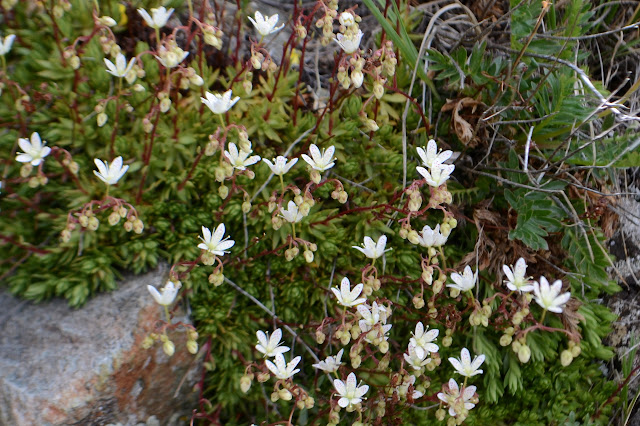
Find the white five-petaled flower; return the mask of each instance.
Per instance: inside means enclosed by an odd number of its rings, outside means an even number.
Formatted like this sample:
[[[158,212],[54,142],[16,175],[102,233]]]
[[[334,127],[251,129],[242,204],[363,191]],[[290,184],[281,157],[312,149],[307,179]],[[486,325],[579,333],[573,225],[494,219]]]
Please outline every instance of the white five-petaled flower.
[[[351,26],[355,23],[355,19],[354,15],[350,12],[344,11],[346,12],[341,13],[339,17],[339,20],[340,24],[346,27],[350,27]]]
[[[4,38],[0,37],[0,55],[4,56],[5,55],[11,50],[13,42],[14,42],[16,36],[14,34],[10,34],[5,37]]]
[[[269,167],[271,169],[272,173],[276,175],[281,176],[287,173],[297,162],[299,158],[293,158],[292,160],[288,161],[286,157],[282,156],[277,156],[277,158],[273,159],[273,162],[265,158],[261,160],[266,163]]]
[[[526,275],[527,264],[524,258],[519,258],[515,265],[512,269],[508,265],[503,265],[503,271],[508,279],[504,281],[510,291],[529,292],[535,288],[530,282],[528,277]]]
[[[468,401],[474,396],[476,390],[476,386],[468,386],[463,389],[462,394],[456,381],[452,377],[445,388],[443,388],[443,392],[438,393],[437,396],[440,400],[448,405],[450,409],[448,409],[450,416],[454,417],[462,412],[462,408],[469,410],[475,407],[475,404]]]
[[[447,287],[449,287],[457,289],[461,292],[469,291],[475,287],[477,279],[477,270],[475,274],[472,271],[471,266],[467,265],[464,270],[463,275],[456,273],[451,273],[451,278],[456,284],[447,284]]]
[[[387,239],[386,235],[382,235],[375,244],[371,237],[365,236],[364,239],[363,247],[355,246],[351,246],[364,254],[368,258],[372,259],[376,259],[382,256],[386,252],[392,250],[391,248],[385,250]]]
[[[284,218],[287,222],[292,223],[297,223],[301,221],[304,216],[299,210],[297,205],[293,201],[289,201],[286,210],[281,207],[280,212],[280,216]]]
[[[470,377],[484,373],[479,368],[485,360],[485,355],[483,354],[480,355],[471,360],[470,354],[467,348],[462,348],[461,355],[460,359],[455,358],[451,357],[448,359],[458,373],[466,377]]]
[[[135,63],[136,59],[135,57],[133,58],[127,63],[126,57],[122,53],[118,53],[116,57],[115,64],[106,58],[104,58],[104,62],[107,68],[107,72],[112,75],[116,77],[123,78],[130,72],[132,68]]]
[[[570,291],[560,294],[562,290],[562,280],[557,280],[550,286],[548,280],[542,275],[539,282],[534,282],[533,287],[534,296],[536,301],[542,308],[555,313],[562,313],[564,306],[571,297]]]
[[[346,54],[351,54],[357,51],[363,35],[363,32],[359,29],[357,34],[353,35],[346,36],[340,33],[334,39],[340,46]]]
[[[425,179],[428,184],[433,187],[438,187],[445,183],[449,178],[455,167],[454,165],[444,164],[436,159],[433,163],[429,171],[423,167],[416,167],[416,169]]]
[[[422,161],[424,166],[431,168],[435,162],[443,163],[450,158],[452,154],[452,150],[449,150],[438,152],[437,145],[434,139],[429,140],[426,148],[420,147],[416,149]]]
[[[252,165],[260,161],[260,156],[256,155],[249,157],[252,151],[246,151],[242,150],[238,151],[237,146],[233,143],[229,143],[229,151],[225,150],[224,153],[225,156],[233,167],[238,170],[245,170],[247,166]]]
[[[16,161],[24,163],[30,163],[34,166],[38,166],[50,152],[51,148],[45,146],[47,142],[41,140],[40,136],[37,132],[33,132],[29,140],[25,138],[19,138],[18,141],[19,147],[25,152],[17,153]]]
[[[94,174],[100,179],[108,185],[113,185],[117,183],[120,179],[125,174],[129,167],[129,165],[123,166],[123,161],[121,155],[112,161],[111,164],[104,162],[99,159],[94,159],[94,162],[98,169],[98,171],[94,170]]]
[[[205,94],[206,98],[201,97],[202,102],[213,112],[217,114],[222,114],[227,112],[232,107],[237,103],[240,98],[237,96],[231,100],[232,94],[232,90],[228,90],[222,94],[206,92]]]
[[[438,223],[433,230],[428,224],[424,226],[418,238],[418,243],[422,246],[428,248],[435,247],[439,247],[445,244],[448,237],[441,234],[440,230],[440,226]]]
[[[362,303],[366,302],[366,298],[358,298],[362,291],[364,287],[362,283],[357,284],[352,291],[350,287],[350,282],[348,278],[344,277],[341,282],[341,287],[339,291],[337,287],[332,287],[331,290],[335,295],[341,305],[348,307],[356,306]]]
[[[336,356],[328,356],[325,360],[311,366],[324,371],[327,373],[331,373],[336,372],[343,363],[341,362],[341,358],[345,349],[340,349]]]
[[[284,356],[280,353],[275,356],[274,363],[268,360],[264,361],[269,370],[273,373],[275,377],[279,379],[284,380],[288,379],[301,370],[295,368],[300,361],[302,356],[298,356],[294,358],[288,363],[286,363]]]
[[[357,385],[357,380],[355,375],[353,372],[348,375],[346,382],[338,379],[334,379],[334,386],[340,398],[338,401],[338,405],[343,408],[362,402],[362,398],[369,390],[369,385]]]
[[[287,352],[290,348],[286,346],[280,346],[281,343],[282,333],[281,329],[277,328],[269,338],[268,333],[261,331],[257,331],[256,335],[258,339],[258,343],[255,347],[257,350],[264,354],[265,357],[271,357]]]
[[[148,26],[152,28],[157,29],[164,27],[174,10],[173,8],[167,10],[164,6],[159,8],[151,8],[151,16],[144,8],[139,8],[138,11]]]
[[[410,343],[408,346],[408,352],[403,354],[405,361],[415,370],[419,370],[430,362],[432,360],[428,356],[429,353],[425,351],[419,352],[418,351],[416,346]]]
[[[268,16],[264,16],[258,11],[256,11],[254,17],[255,15],[255,20],[249,16],[248,18],[252,23],[260,35],[263,37],[276,32],[280,30],[284,27],[284,23],[276,28],[276,25],[279,19],[278,13],[270,17]]]
[[[146,285],[148,290],[156,302],[161,305],[166,306],[170,305],[175,299],[178,292],[181,287],[181,283],[179,281],[175,283],[169,280],[159,292],[154,286]]]
[[[206,227],[202,225],[202,232],[203,236],[199,238],[203,241],[198,246],[198,248],[208,251],[208,252],[218,256],[224,256],[224,254],[230,252],[227,250],[234,246],[235,242],[234,240],[230,240],[230,237],[223,239],[225,231],[225,227],[224,223],[220,223],[213,233]]]
[[[439,348],[437,344],[431,343],[436,339],[439,334],[439,329],[434,329],[427,331],[428,327],[427,325],[426,330],[422,322],[418,322],[415,329],[413,336],[410,340],[410,345],[413,345],[419,357],[424,358],[424,353],[433,353],[438,352]]]
[[[305,154],[300,155],[304,161],[308,163],[312,168],[320,172],[323,172],[331,168],[335,165],[333,155],[335,151],[335,147],[331,146],[325,150],[324,148],[321,153],[319,149],[315,144],[311,144],[309,148],[309,152],[311,155],[311,157]]]
[[[374,301],[371,307],[365,304],[361,304],[357,306],[357,310],[362,319],[360,319],[358,324],[362,333],[368,333],[364,340],[371,342],[377,338],[382,339],[386,341],[388,338],[387,334],[392,327],[392,324],[386,324],[389,315],[386,308],[382,305],[379,305]],[[375,329],[377,329],[377,336],[375,330],[372,336],[368,334],[371,331]]]

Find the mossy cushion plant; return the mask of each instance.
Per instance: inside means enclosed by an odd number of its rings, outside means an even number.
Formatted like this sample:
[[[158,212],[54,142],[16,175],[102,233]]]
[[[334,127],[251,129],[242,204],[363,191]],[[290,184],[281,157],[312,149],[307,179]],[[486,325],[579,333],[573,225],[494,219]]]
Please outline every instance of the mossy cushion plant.
[[[605,272],[610,260],[602,245],[603,233],[580,193],[589,183],[579,169],[556,165],[560,145],[575,146],[563,108],[581,112],[570,126],[588,126],[595,107],[588,97],[571,96],[579,77],[570,66],[548,66],[544,58],[520,55],[540,46],[526,41],[553,7],[553,23],[590,20],[587,8],[573,1],[564,9],[532,1],[509,17],[514,36],[504,55],[490,56],[487,43],[459,47],[452,55],[433,46],[421,55],[410,37],[418,22],[407,3],[368,3],[368,12],[345,3],[320,1],[307,10],[296,4],[292,16],[266,15],[245,5],[231,16],[222,4],[169,2],[4,1],[0,111],[3,170],[0,200],[0,275],[13,293],[37,301],[62,296],[78,309],[95,293],[114,290],[124,271],[143,272],[164,261],[172,264],[168,281],[149,288],[150,296],[166,308],[164,317],[143,343],[146,348],[159,342],[169,357],[177,350],[192,351],[205,366],[194,421],[227,424],[284,422],[299,424],[562,424],[567,421],[604,424],[611,414],[616,387],[598,368],[613,355],[601,342],[614,318],[596,299],[617,289]],[[534,134],[509,130],[492,143],[475,111],[491,111],[493,119],[525,124],[546,116]],[[189,303],[196,328],[172,322],[173,307]],[[334,58],[329,69],[310,69],[315,48]],[[187,348],[173,346],[169,329],[187,332]],[[509,60],[527,64],[516,84]],[[572,165],[586,160],[578,154],[562,159]],[[516,99],[526,103],[519,109],[506,108]],[[549,142],[530,150],[535,138]],[[284,46],[274,37],[286,33]],[[607,177],[594,170],[599,184]],[[278,62],[270,55],[283,51]]]

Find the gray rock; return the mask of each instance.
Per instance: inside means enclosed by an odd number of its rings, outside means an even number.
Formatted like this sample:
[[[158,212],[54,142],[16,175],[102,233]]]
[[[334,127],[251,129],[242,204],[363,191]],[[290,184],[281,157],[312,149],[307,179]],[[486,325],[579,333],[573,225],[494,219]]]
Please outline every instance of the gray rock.
[[[163,316],[163,310],[154,301],[146,289],[147,284],[163,286],[168,276],[167,266],[163,266],[149,274],[126,279],[116,291],[93,298],[82,309],[72,309],[61,299],[38,305],[18,299],[4,292],[0,294],[0,425],[105,425],[110,424],[135,425],[141,422],[155,421],[162,425],[187,423],[191,411],[196,405],[197,395],[192,389],[199,378],[198,363],[195,356],[188,353],[185,346],[186,336],[182,326],[168,334],[177,348],[172,358],[165,355],[159,342],[148,350],[142,349],[141,342],[159,323]],[[178,317],[172,322],[187,321],[185,317]]]

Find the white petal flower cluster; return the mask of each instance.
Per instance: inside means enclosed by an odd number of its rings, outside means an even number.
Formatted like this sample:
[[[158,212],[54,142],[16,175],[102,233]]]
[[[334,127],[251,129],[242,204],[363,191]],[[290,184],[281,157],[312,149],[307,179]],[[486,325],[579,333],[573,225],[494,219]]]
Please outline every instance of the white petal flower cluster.
[[[109,60],[105,58],[103,59],[105,64],[107,68],[107,72],[112,75],[116,77],[123,78],[129,73],[135,64],[136,58],[133,58],[127,63],[126,57],[121,53],[117,53],[115,64]]]
[[[417,322],[413,336],[410,340],[409,346],[414,346],[418,357],[424,358],[425,354],[434,353],[438,352],[439,348],[435,343],[431,343],[438,337],[439,333],[439,329],[434,329],[427,331],[428,326],[425,328],[422,322]]]
[[[206,98],[201,96],[202,103],[206,105],[213,113],[218,114],[223,114],[230,110],[230,108],[236,104],[240,98],[236,96],[235,98],[231,99],[232,95],[232,90],[228,90],[222,94],[206,92],[205,93]]]
[[[460,359],[451,357],[448,359],[458,373],[466,377],[471,377],[483,373],[483,370],[479,369],[485,360],[485,355],[483,354],[478,356],[471,360],[470,351],[466,348],[462,348],[461,355]]]
[[[94,170],[94,174],[100,179],[108,185],[113,185],[117,183],[120,179],[125,174],[129,167],[129,165],[123,166],[123,160],[121,156],[115,158],[111,164],[110,164],[99,159],[94,159],[94,162],[99,170],[97,171]]]
[[[316,364],[311,365],[317,369],[322,370],[327,373],[332,373],[338,371],[339,367],[344,364],[341,361],[342,354],[343,356],[344,349],[340,349],[336,356],[330,356]]]
[[[265,360],[265,364],[267,367],[273,374],[277,378],[283,380],[289,379],[295,374],[301,370],[295,368],[301,360],[301,355],[294,358],[288,363],[286,363],[284,356],[280,353],[274,357],[275,364],[269,360]]]
[[[334,158],[335,147],[331,146],[325,150],[324,148],[321,153],[319,149],[315,144],[311,144],[309,148],[309,153],[311,157],[305,154],[300,155],[304,161],[308,163],[313,169],[318,171],[323,172],[331,168],[335,165]]]
[[[458,289],[461,293],[472,289],[475,287],[477,279],[477,270],[475,274],[469,265],[467,265],[464,270],[463,274],[461,275],[457,273],[452,273],[451,278],[456,284],[447,284],[447,287]]]
[[[281,346],[282,331],[278,327],[269,338],[269,334],[262,331],[257,331],[256,334],[258,340],[258,344],[255,347],[258,351],[264,354],[264,357],[271,357],[288,352],[290,348],[286,346]]]
[[[359,48],[363,33],[359,28],[357,33],[351,33],[343,34],[341,33],[337,34],[335,39],[334,39],[343,50],[347,54],[352,54],[356,52]]]
[[[503,271],[508,279],[504,281],[509,290],[521,292],[531,292],[534,288],[530,281],[530,277],[526,276],[527,265],[525,259],[519,258],[514,267],[510,267],[506,265],[503,265]]]
[[[338,379],[334,379],[334,386],[340,398],[338,401],[338,405],[343,408],[345,408],[362,402],[363,397],[369,390],[369,385],[359,385],[358,387],[356,375],[353,372],[348,375],[346,382]]]
[[[224,256],[224,254],[230,252],[227,250],[234,246],[235,242],[234,240],[230,240],[229,236],[223,239],[225,231],[225,227],[224,223],[221,223],[212,234],[209,228],[202,226],[202,232],[203,236],[199,238],[203,241],[197,247],[218,256]]]
[[[389,312],[386,307],[375,302],[370,306],[366,304],[361,304],[357,306],[357,310],[362,319],[359,320],[359,327],[362,333],[367,334],[365,338],[367,342],[376,344],[376,342],[382,341],[386,341],[388,338],[387,334],[392,327],[392,325],[387,323]]]
[[[438,223],[433,230],[429,225],[425,225],[419,235],[418,240],[418,244],[426,248],[437,247],[443,246],[447,241],[448,237],[443,235],[440,230],[440,226]]]
[[[249,155],[254,151],[250,150],[248,151],[240,150],[239,152],[237,146],[233,143],[229,143],[229,151],[225,150],[224,153],[225,156],[233,167],[238,170],[246,170],[246,166],[247,167],[256,163],[260,160],[260,156],[256,155],[249,157]],[[249,142],[249,148],[251,148],[251,144]]]
[[[25,152],[17,152],[16,161],[23,163],[29,163],[33,166],[38,166],[43,162],[45,157],[48,156],[51,151],[50,147],[45,146],[47,142],[41,140],[40,136],[37,132],[33,132],[30,139],[20,138],[18,140],[19,147]]]
[[[175,299],[180,288],[181,288],[181,284],[179,281],[175,283],[169,280],[159,292],[154,286],[146,285],[148,290],[154,299],[157,303],[163,306],[167,306],[171,304]]]
[[[442,185],[447,181],[454,170],[456,166],[449,164],[444,164],[444,162],[450,158],[452,154],[452,152],[448,150],[440,153],[437,152],[437,146],[434,140],[430,140],[426,149],[422,148],[417,149],[419,155],[427,168],[420,166],[416,167],[416,169],[425,179],[428,185],[436,188]]]
[[[391,248],[385,250],[387,239],[386,235],[382,235],[378,240],[378,241],[374,243],[373,239],[367,236],[364,237],[364,242],[363,247],[355,246],[351,246],[364,254],[368,258],[372,259],[376,259],[382,256],[386,252],[392,250]]]
[[[332,287],[331,290],[337,298],[339,304],[346,307],[350,307],[359,305],[366,302],[366,298],[357,298],[361,295],[364,285],[361,283],[358,284],[351,290],[350,280],[346,277],[344,277],[341,282],[340,290],[336,287]]]
[[[562,313],[564,306],[569,300],[571,296],[570,292],[561,293],[562,289],[562,280],[557,280],[550,286],[548,280],[542,275],[539,282],[533,282],[533,289],[535,300],[543,309],[556,313]]]
[[[258,11],[256,11],[254,17],[255,15],[255,20],[249,16],[248,18],[252,23],[260,35],[264,37],[280,30],[284,27],[284,24],[279,25],[281,26],[276,27],[279,18],[278,13],[270,17],[268,16],[264,16]]]
[[[173,8],[167,10],[164,6],[159,8],[151,8],[151,16],[144,8],[139,8],[138,11],[141,16],[150,28],[158,29],[164,27],[174,10]]]
[[[470,402],[470,400],[474,395],[476,391],[476,386],[468,386],[463,389],[461,393],[457,383],[452,377],[446,386],[443,387],[443,392],[438,393],[437,396],[440,400],[449,406],[449,412],[450,416],[454,417],[463,412],[463,410],[470,410],[475,407],[475,404]]]
[[[429,352],[423,351],[419,353],[416,346],[409,344],[407,353],[403,354],[405,361],[416,371],[421,369],[428,364],[432,359],[428,358]]]
[[[282,156],[277,156],[277,158],[273,158],[273,162],[267,159],[263,158],[262,161],[268,165],[274,175],[282,176],[288,172],[297,162],[299,158],[294,158],[289,161],[286,157]]]

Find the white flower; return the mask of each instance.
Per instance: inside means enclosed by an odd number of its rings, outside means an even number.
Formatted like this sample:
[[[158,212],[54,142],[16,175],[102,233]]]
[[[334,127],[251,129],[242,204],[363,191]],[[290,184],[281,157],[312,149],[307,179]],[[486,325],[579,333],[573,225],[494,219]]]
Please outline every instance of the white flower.
[[[383,306],[377,304],[377,302],[373,302],[371,307],[362,304],[357,306],[357,310],[362,318],[359,322],[359,327],[362,333],[367,333],[365,340],[371,342],[377,338],[385,340],[388,338],[387,333],[392,328],[392,324],[386,324],[388,318],[387,309]],[[368,333],[377,326],[378,324],[377,334],[374,332],[372,337]]]
[[[178,46],[174,40],[168,43],[168,48],[162,44],[158,50],[158,55],[154,55],[162,65],[166,68],[173,68],[179,65],[189,54],[189,52],[185,51]]]
[[[100,179],[108,185],[113,185],[117,183],[120,179],[126,172],[130,166],[127,165],[123,167],[123,161],[121,155],[113,160],[111,164],[104,162],[99,159],[94,159],[94,162],[99,170],[97,171],[94,170],[94,174]]]
[[[327,373],[331,373],[337,371],[342,364],[341,358],[345,349],[341,349],[336,356],[331,356],[327,357],[324,361],[321,361],[317,364],[311,365],[316,368],[324,371]]]
[[[364,77],[364,75],[361,71],[357,70],[353,70],[351,74],[351,80],[354,87],[355,88],[360,88],[362,85]]]
[[[399,396],[402,398],[406,397],[407,393],[408,393],[409,387],[414,385],[416,380],[416,375],[407,375],[409,376],[404,376],[403,381],[401,385],[394,387]],[[414,389],[412,396],[413,399],[417,399],[423,396],[423,393]]]
[[[408,353],[403,354],[405,361],[415,370],[419,370],[426,365],[432,360],[427,357],[429,353],[425,351],[418,352],[417,347],[410,343],[408,346]]]
[[[198,246],[198,248],[208,251],[208,252],[218,256],[224,256],[225,253],[228,253],[228,249],[234,246],[235,242],[234,240],[230,240],[230,237],[223,239],[225,231],[225,226],[223,222],[215,230],[212,236],[211,231],[206,227],[202,225],[202,231],[203,237],[198,237],[203,241]]]
[[[274,174],[281,176],[287,173],[297,162],[299,158],[295,158],[289,161],[283,156],[279,156],[273,160],[273,162],[267,159],[263,158],[262,161],[266,163]]]
[[[456,273],[451,273],[451,278],[456,284],[447,284],[447,287],[455,288],[463,292],[468,291],[474,288],[477,280],[477,270],[475,274],[472,271],[471,266],[467,265],[464,270],[463,275]]]
[[[362,291],[364,287],[362,283],[357,284],[351,291],[349,279],[346,277],[342,279],[340,291],[336,286],[330,289],[334,293],[340,304],[346,307],[350,307],[358,305],[362,303],[366,302],[366,298],[358,298]]]
[[[555,313],[561,313],[565,305],[571,296],[570,292],[560,293],[562,289],[562,280],[556,280],[550,288],[547,279],[543,276],[540,277],[540,282],[534,282],[533,286],[534,296],[536,301],[542,308]]]
[[[427,225],[424,226],[418,238],[418,241],[421,246],[428,248],[435,247],[439,247],[445,244],[448,237],[442,235],[440,231],[440,225],[438,224],[433,230]]]
[[[351,54],[357,51],[361,40],[364,33],[359,29],[357,34],[348,36],[342,35],[344,34],[339,33],[334,40],[337,42],[346,54]]]
[[[410,340],[410,345],[413,345],[419,357],[424,358],[425,354],[438,352],[439,348],[436,344],[432,343],[437,337],[439,334],[439,329],[433,329],[425,332],[428,327],[425,329],[424,325],[420,321],[416,325],[415,331],[412,338]]]
[[[16,35],[12,34],[5,36],[4,38],[0,37],[0,55],[4,56],[5,55],[11,50],[13,42],[14,42]]]
[[[118,53],[116,57],[116,64],[105,58],[103,59],[105,64],[107,68],[107,72],[113,75],[113,76],[122,78],[126,76],[132,68],[136,60],[135,57],[130,60],[128,64],[126,58],[122,53]]]
[[[265,361],[265,363],[268,368],[274,375],[277,379],[285,380],[291,377],[295,374],[301,370],[295,368],[300,361],[302,356],[298,356],[293,359],[287,364],[283,355],[279,353],[274,357],[275,364],[268,360]]]
[[[442,151],[438,153],[437,145],[434,139],[429,140],[426,148],[419,147],[416,149],[422,161],[424,166],[431,168],[435,162],[443,163],[450,158],[452,154],[451,150]]]
[[[276,32],[283,28],[285,24],[283,24],[278,27],[276,25],[279,19],[278,13],[270,17],[268,16],[264,16],[258,11],[256,11],[254,17],[255,15],[255,20],[249,16],[248,18],[252,23],[260,35],[263,37]]]
[[[455,358],[451,357],[448,359],[453,366],[457,371],[460,374],[467,377],[471,377],[483,373],[479,368],[485,360],[485,355],[483,354],[475,357],[472,362],[469,352],[467,348],[462,348],[461,355],[460,359]]]
[[[368,258],[372,259],[376,259],[382,256],[386,252],[393,249],[385,249],[387,240],[387,238],[384,234],[378,239],[377,244],[373,242],[372,238],[365,236],[364,241],[363,247],[355,246],[351,246],[364,254]]]
[[[51,148],[45,146],[47,142],[46,141],[42,142],[38,132],[33,132],[29,140],[24,138],[19,138],[18,141],[19,147],[25,152],[17,153],[16,161],[23,163],[31,163],[31,165],[36,166],[40,165],[44,158],[49,155]]]
[[[140,8],[137,10],[149,27],[157,29],[164,27],[174,10],[173,8],[167,10],[164,6],[159,8],[151,8],[152,16],[144,9]]]
[[[282,333],[281,329],[277,328],[269,338],[268,333],[264,333],[263,331],[257,331],[256,335],[258,339],[258,343],[255,347],[257,350],[264,354],[265,357],[271,357],[287,352],[290,348],[286,346],[280,346],[281,343]]]
[[[224,154],[230,162],[233,167],[238,170],[245,170],[247,166],[252,165],[260,161],[260,156],[256,155],[254,156],[248,157],[253,151],[245,151],[243,150],[239,151],[234,143],[229,143],[229,151],[225,150]]]
[[[452,377],[448,383],[447,387],[443,388],[443,392],[438,393],[437,396],[440,400],[449,405],[449,412],[450,416],[454,417],[462,412],[462,408],[469,410],[475,407],[475,403],[468,402],[474,395],[476,391],[476,386],[469,386],[463,389],[462,395],[460,394],[460,390],[456,381]]]
[[[353,14],[349,12],[344,12],[340,14],[339,20],[340,24],[346,27],[350,27],[351,26],[355,23],[355,19]]]
[[[232,107],[237,103],[240,98],[236,96],[234,99],[231,99],[232,94],[232,90],[228,90],[221,95],[216,93],[205,92],[206,99],[201,97],[202,102],[213,112],[217,114],[221,114],[225,113]]]
[[[286,210],[281,207],[280,211],[281,215],[280,216],[284,218],[287,222],[292,223],[297,223],[301,221],[304,216],[302,214],[299,210],[297,205],[292,201],[288,201],[288,207]]]
[[[338,379],[334,379],[334,386],[340,398],[338,404],[340,407],[345,408],[351,405],[360,403],[362,401],[362,397],[366,394],[369,389],[369,385],[357,385],[357,380],[355,375],[353,372],[348,375],[346,382]]]
[[[534,286],[530,284],[529,278],[526,275],[527,264],[524,258],[519,258],[512,270],[508,265],[503,265],[503,271],[508,279],[504,281],[510,291],[529,292],[533,290]]]
[[[323,172],[331,168],[335,165],[333,155],[335,151],[335,147],[331,146],[325,150],[324,148],[321,153],[316,144],[311,144],[309,148],[309,153],[311,154],[311,158],[305,154],[301,155],[304,161],[308,163],[313,169]]]
[[[180,288],[181,288],[181,284],[179,281],[175,283],[171,281],[168,281],[159,293],[155,286],[147,285],[148,290],[156,302],[161,305],[166,306],[170,305],[175,299]]]
[[[452,165],[442,164],[441,162],[436,160],[433,163],[429,171],[423,167],[416,167],[416,169],[425,179],[428,184],[433,187],[438,187],[445,183],[449,179],[450,175],[454,170],[456,166]]]

